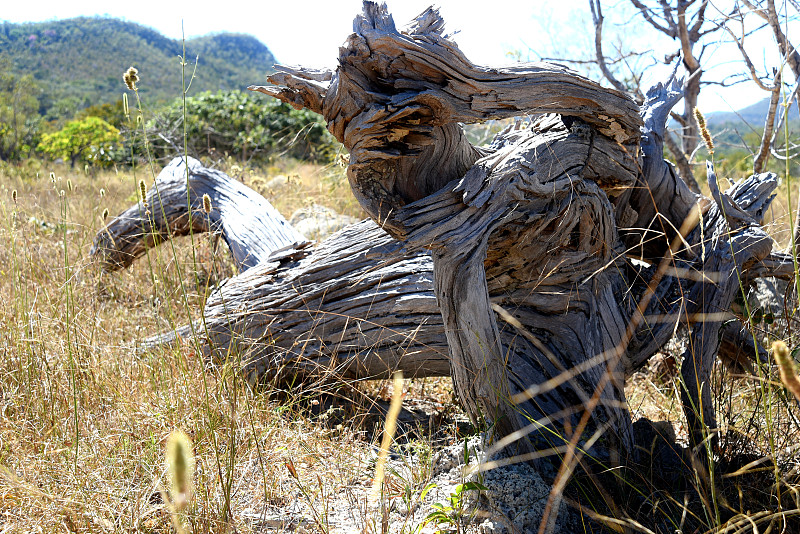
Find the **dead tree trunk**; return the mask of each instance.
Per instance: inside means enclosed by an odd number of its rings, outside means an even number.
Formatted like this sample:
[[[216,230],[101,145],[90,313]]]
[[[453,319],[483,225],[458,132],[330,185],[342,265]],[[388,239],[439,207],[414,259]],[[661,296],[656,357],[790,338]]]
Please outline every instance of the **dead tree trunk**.
[[[282,68],[269,80],[280,86],[255,88],[324,115],[332,132],[352,151],[348,175],[357,197],[379,226],[405,242],[393,241],[372,222],[353,226],[314,248],[298,246],[264,256],[264,262],[223,284],[208,301],[204,325],[209,351],[218,358],[242,355],[252,371],[285,377],[324,370],[355,377],[384,376],[399,366],[410,375],[441,374],[450,366],[458,394],[473,419],[493,422],[499,435],[533,432],[521,448],[562,446],[585,413],[590,414],[588,432],[607,429],[626,447],[632,446],[631,428],[622,386],[626,377],[671,338],[678,322],[692,328],[693,341],[681,369],[688,384],[684,406],[697,444],[715,426],[707,380],[733,297],[756,276],[790,275],[790,258],[770,253],[771,242],[758,225],[776,184],[774,175],[756,175],[709,200],[692,193],[662,156],[665,119],[682,94],[676,82],[653,89],[641,110],[619,92],[606,90],[562,67],[542,64],[503,70],[475,67],[442,34],[443,23],[435,11],[424,12],[405,33],[398,33],[386,11],[368,2],[341,54],[337,72]],[[529,113],[553,113],[529,124],[508,128],[487,149],[470,146],[457,123]],[[724,328],[722,335],[739,337],[722,346],[742,347],[742,328]]]
[[[290,383],[307,376],[358,379],[388,377],[398,369],[407,377],[446,376],[450,369],[441,317],[432,289],[433,270],[430,256],[422,253],[411,253],[368,219],[347,227],[314,247],[290,248],[275,252],[267,260],[222,284],[208,299],[202,319],[193,328],[204,337],[206,354],[219,361],[232,357],[242,360],[245,372],[267,381]],[[146,342],[151,346],[174,342],[192,335],[192,327],[186,326],[174,332],[154,337]]]
[[[650,311],[692,324],[696,313],[718,314],[727,310],[747,269],[769,256],[772,242],[758,225],[759,218],[739,208],[735,199],[716,195],[714,204],[693,194],[661,158],[665,115],[678,98],[662,87],[649,108],[650,136],[642,139],[643,120],[636,105],[622,93],[608,90],[561,67],[547,64],[525,65],[511,69],[489,69],[473,65],[443,33],[443,21],[433,9],[425,12],[400,33],[385,8],[366,1],[363,14],[354,21],[354,32],[340,50],[339,68],[331,73],[280,68],[269,80],[280,87],[253,88],[323,114],[332,133],[350,150],[349,180],[360,203],[379,225],[412,247],[428,247],[434,259],[434,290],[442,312],[456,390],[473,420],[490,420],[502,436],[537,426],[534,447],[560,445],[587,409],[592,412],[590,430],[606,428],[629,449],[633,440],[622,386],[626,365],[645,358],[668,337],[666,326],[647,322]],[[715,429],[709,395],[700,395],[708,385],[709,362],[716,357],[722,320],[697,323],[683,373],[690,383],[685,404],[696,440],[700,442],[700,421]],[[458,124],[529,113],[555,113],[523,129],[505,131],[486,152],[469,145]],[[693,280],[666,275],[674,267],[722,274],[712,284],[704,274]],[[765,175],[754,179],[767,184],[750,211],[762,210],[775,180]],[[637,248],[652,268],[636,272],[625,259]],[[547,391],[542,388],[567,373],[570,379]],[[494,310],[500,310],[508,325],[498,324]],[[690,298],[667,300],[677,290]],[[636,276],[645,277],[637,289]]]
[[[257,264],[269,256],[274,250],[308,241],[299,233],[259,194],[221,172],[203,167],[198,160],[189,157],[173,159],[161,172],[147,194],[145,201],[133,206],[115,218],[95,237],[91,254],[100,257],[103,268],[110,271],[126,267],[152,247],[172,237],[210,231],[219,233],[228,245],[238,268],[244,270]],[[211,201],[211,213],[204,213],[203,198],[207,193]],[[191,212],[186,208],[192,206]]]

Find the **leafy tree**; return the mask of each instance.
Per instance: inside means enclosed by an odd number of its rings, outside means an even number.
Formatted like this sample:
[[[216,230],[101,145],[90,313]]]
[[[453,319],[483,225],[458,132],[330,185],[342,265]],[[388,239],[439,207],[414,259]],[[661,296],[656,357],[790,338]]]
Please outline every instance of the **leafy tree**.
[[[36,142],[41,122],[39,114],[39,102],[37,98],[38,88],[31,74],[21,75],[15,73],[9,59],[0,57],[0,160],[18,160],[27,156]]]
[[[183,42],[168,38],[145,26],[107,17],[82,17],[72,19],[20,24],[0,21],[0,54],[7,54],[19,71],[32,74],[48,91],[40,95],[40,114],[45,115],[54,108],[48,117],[60,119],[73,118],[76,111],[86,107],[118,100],[125,89],[120,76],[131,64],[140,69],[142,78],[140,93],[148,106],[165,103],[180,94],[181,70],[177,57],[183,52]],[[267,47],[252,36],[232,34],[219,34],[185,40],[187,56],[192,61],[199,56],[197,69],[192,84],[192,91],[228,90],[263,81],[266,73],[272,70],[275,59]],[[66,75],[70,83],[63,83]]]
[[[51,134],[45,134],[37,148],[51,158],[58,158],[69,159],[72,168],[80,158],[88,164],[103,166],[112,163],[119,138],[119,130],[98,117],[87,117],[83,119],[70,121],[59,131]]]
[[[306,110],[296,110],[284,103],[274,100],[261,99],[249,93],[235,90],[215,93],[206,92],[186,99],[187,150],[192,155],[216,157],[227,154],[245,161],[279,152],[297,158],[321,160],[330,158],[338,145],[330,134],[319,116]],[[160,146],[160,152],[171,155],[183,145],[183,99],[176,99],[149,127],[157,132],[157,137],[166,143]]]
[[[113,103],[106,103],[96,104],[81,110],[75,116],[76,119],[83,119],[89,117],[97,117],[102,119],[116,128],[122,130],[126,125],[122,98]]]

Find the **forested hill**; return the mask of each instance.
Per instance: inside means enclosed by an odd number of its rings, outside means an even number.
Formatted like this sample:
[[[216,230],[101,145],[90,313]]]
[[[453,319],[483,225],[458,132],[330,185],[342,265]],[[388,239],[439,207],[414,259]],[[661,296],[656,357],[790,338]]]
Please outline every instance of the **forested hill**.
[[[137,24],[107,17],[83,17],[42,23],[0,23],[0,59],[10,60],[11,67],[18,75],[33,74],[41,114],[64,116],[89,106],[119,100],[125,88],[121,78],[124,71],[132,65],[139,69],[141,97],[151,103],[175,98],[181,94],[181,68],[179,58],[183,48],[182,42],[165,37],[153,29]],[[199,56],[198,66],[192,86],[192,94],[205,90],[242,89],[251,84],[265,82],[265,73],[271,69],[275,60],[268,48],[253,36],[240,34],[215,34],[186,40],[187,82],[192,73],[195,57]]]

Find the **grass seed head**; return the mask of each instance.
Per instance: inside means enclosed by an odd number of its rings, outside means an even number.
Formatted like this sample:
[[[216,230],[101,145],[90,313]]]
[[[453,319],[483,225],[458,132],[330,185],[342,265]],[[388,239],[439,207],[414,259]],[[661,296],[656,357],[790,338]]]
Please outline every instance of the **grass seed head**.
[[[170,435],[167,441],[166,452],[166,460],[172,495],[175,508],[179,511],[185,508],[192,496],[193,490],[192,483],[194,468],[194,460],[191,442],[186,434],[179,430],[175,430]]]
[[[12,195],[11,193],[12,200],[16,205],[17,201],[17,190],[15,189],[13,190],[12,191]]]
[[[105,221],[107,218],[109,214],[109,212],[108,208],[105,208],[102,213],[102,219]]]
[[[800,378],[798,378],[790,351],[786,344],[780,340],[776,340],[772,346],[773,356],[779,368],[779,372],[781,381],[790,392],[800,401]]]
[[[713,155],[714,151],[714,145],[712,137],[707,127],[707,124],[705,118],[699,108],[694,108],[694,114],[695,118],[700,129],[700,132],[709,153]]]
[[[139,198],[142,203],[145,204],[147,203],[147,194],[146,196],[147,190],[146,185],[144,181],[145,180],[139,180],[138,187],[139,185]]]
[[[123,93],[123,98],[122,96],[123,104],[123,114],[126,119],[126,120],[130,120],[129,106],[127,93]]]
[[[212,204],[210,196],[207,193],[203,195],[203,209],[206,214],[210,214],[212,210]]]
[[[135,91],[137,90],[136,84],[139,82],[138,69],[132,66],[123,74],[123,80],[128,89]]]

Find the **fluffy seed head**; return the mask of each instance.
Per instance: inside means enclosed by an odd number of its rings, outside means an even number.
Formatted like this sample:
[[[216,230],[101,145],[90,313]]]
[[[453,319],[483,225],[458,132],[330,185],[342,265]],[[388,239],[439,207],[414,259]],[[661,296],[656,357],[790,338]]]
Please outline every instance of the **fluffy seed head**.
[[[138,71],[139,70],[132,66],[123,74],[123,80],[128,89],[136,92],[136,85],[139,81]]]
[[[101,198],[103,198],[105,195],[105,189],[103,188],[101,188],[99,192]]]
[[[55,173],[51,171],[49,174],[50,180],[52,184],[55,184],[56,182],[56,178]]]
[[[147,190],[146,185],[144,181],[145,180],[140,180],[138,184],[139,188],[139,197],[141,202],[146,204],[147,194],[146,196]]]
[[[102,217],[104,221],[106,220],[109,214],[109,212],[108,208],[105,208],[102,213]]]
[[[210,196],[207,193],[203,195],[203,209],[206,214],[210,214],[212,210],[212,204]]]
[[[694,114],[697,122],[700,129],[703,129],[707,127],[706,122],[704,116],[700,110],[699,111],[699,107],[694,109]]]
[[[714,151],[714,145],[712,137],[707,127],[706,121],[702,113],[698,108],[694,108],[694,114],[695,118],[700,129],[700,132],[709,153],[713,155]]]
[[[194,462],[191,443],[187,435],[179,430],[171,432],[168,439],[166,449],[166,465],[171,485],[171,492],[175,508],[179,511],[185,508],[191,498],[193,490],[192,485]]]
[[[16,205],[17,199],[17,191],[15,188],[12,192],[11,197],[12,195],[12,200]]]
[[[800,379],[797,375],[792,357],[788,347],[783,341],[778,340],[774,342],[772,346],[773,356],[779,368],[779,372],[781,381],[790,392],[800,401]]]

